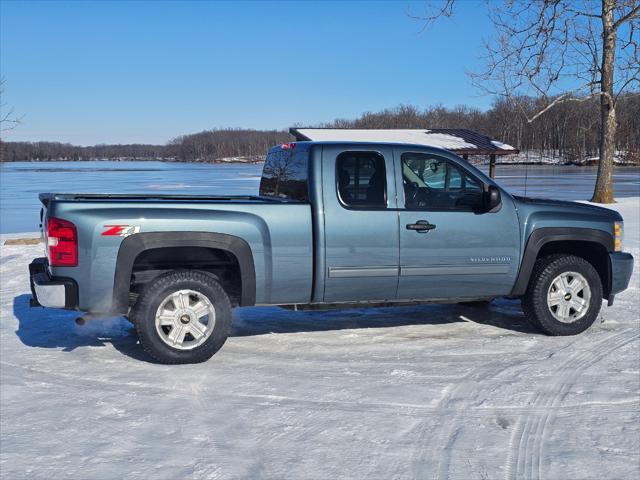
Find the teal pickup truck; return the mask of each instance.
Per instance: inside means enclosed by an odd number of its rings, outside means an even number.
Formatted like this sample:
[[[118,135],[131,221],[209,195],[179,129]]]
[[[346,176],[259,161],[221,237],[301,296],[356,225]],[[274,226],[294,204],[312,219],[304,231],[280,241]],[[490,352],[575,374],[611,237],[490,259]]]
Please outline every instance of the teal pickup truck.
[[[520,298],[526,318],[541,331],[551,335],[575,335],[587,329],[597,318],[603,298],[611,305],[615,294],[627,288],[633,267],[633,256],[622,252],[623,222],[618,212],[585,204],[514,197],[466,161],[443,149],[405,144],[342,142],[298,142],[276,146],[267,154],[258,196],[221,197],[152,195],[41,194],[41,217],[47,255],[30,264],[32,305],[86,311],[79,321],[92,317],[124,315],[135,325],[141,344],[152,357],[162,363],[187,363],[205,361],[222,347],[230,331],[233,306],[280,305],[298,308],[398,303],[488,301],[497,297]]]

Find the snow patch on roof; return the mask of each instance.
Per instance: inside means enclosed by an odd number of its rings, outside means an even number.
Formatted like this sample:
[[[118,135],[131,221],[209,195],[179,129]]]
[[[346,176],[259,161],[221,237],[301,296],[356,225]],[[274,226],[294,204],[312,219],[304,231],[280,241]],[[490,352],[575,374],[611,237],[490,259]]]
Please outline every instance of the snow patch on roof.
[[[512,146],[510,145],[496,140],[492,140],[491,143],[495,146],[501,149],[508,150],[517,150]]]
[[[341,141],[364,142],[388,142],[414,144],[430,146],[442,148],[450,150],[463,149],[477,149],[478,147],[474,144],[467,142],[462,138],[454,135],[439,133],[434,133],[429,130],[405,129],[297,129],[297,131],[313,141]]]

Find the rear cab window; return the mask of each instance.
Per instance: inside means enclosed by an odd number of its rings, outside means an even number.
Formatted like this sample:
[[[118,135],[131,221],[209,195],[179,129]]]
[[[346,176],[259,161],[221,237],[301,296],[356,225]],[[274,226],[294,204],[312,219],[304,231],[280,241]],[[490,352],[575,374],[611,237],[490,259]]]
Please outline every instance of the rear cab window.
[[[303,144],[289,143],[272,148],[266,158],[260,183],[259,192],[260,196],[277,198],[302,202],[308,202],[309,196],[308,180],[309,176],[309,147]]]

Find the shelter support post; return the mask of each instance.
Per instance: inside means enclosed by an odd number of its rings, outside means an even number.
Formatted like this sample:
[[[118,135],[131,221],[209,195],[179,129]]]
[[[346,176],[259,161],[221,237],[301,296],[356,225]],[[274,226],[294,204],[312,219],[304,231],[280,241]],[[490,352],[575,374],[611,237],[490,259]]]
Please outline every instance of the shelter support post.
[[[496,160],[496,155],[491,153],[490,157],[489,174],[490,178],[495,178]]]

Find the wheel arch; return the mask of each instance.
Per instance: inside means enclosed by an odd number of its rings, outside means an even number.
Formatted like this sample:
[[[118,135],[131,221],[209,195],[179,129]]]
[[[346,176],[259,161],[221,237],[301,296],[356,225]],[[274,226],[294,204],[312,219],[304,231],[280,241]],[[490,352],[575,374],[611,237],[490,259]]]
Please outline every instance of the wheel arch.
[[[129,306],[129,295],[134,264],[137,258],[144,252],[155,249],[178,247],[200,247],[219,250],[227,252],[236,258],[239,266],[241,281],[240,306],[250,306],[255,304],[256,296],[256,279],[255,268],[252,251],[247,242],[240,237],[219,233],[183,231],[185,232],[152,232],[135,234],[125,238],[121,244],[117,255],[114,279],[112,310],[112,314],[126,314]]]
[[[518,275],[510,296],[515,297],[522,296],[526,291],[536,260],[542,256],[555,253],[563,253],[576,255],[592,263],[601,277],[605,299],[611,288],[611,267],[608,253],[614,250],[614,239],[612,235],[602,230],[583,228],[575,228],[571,227],[563,228],[550,227],[537,229],[532,232],[525,247]]]

